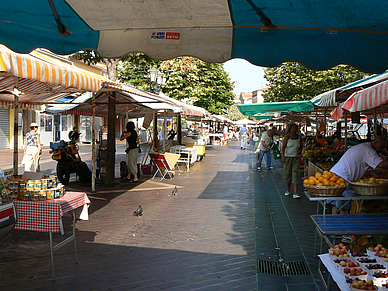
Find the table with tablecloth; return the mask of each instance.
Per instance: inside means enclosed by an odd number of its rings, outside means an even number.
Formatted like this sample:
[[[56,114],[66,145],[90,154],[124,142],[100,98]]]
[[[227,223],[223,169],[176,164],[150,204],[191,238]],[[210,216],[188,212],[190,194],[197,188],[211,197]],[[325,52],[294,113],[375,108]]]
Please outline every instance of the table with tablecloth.
[[[82,207],[78,219],[88,220],[88,205],[90,201],[86,193],[82,192],[65,192],[64,196],[57,199],[41,201],[30,201],[16,200],[15,202],[18,220],[13,229],[42,232],[48,232],[50,237],[50,245],[52,265],[53,275],[53,280],[55,280],[54,257],[54,252],[61,247],[71,241],[74,241],[75,254],[76,258],[76,263],[78,262],[76,246],[75,233],[76,214],[75,210]],[[55,246],[53,244],[52,233],[59,233],[64,234],[62,218],[66,212],[72,212],[73,220],[73,234]]]
[[[83,206],[82,214],[80,218],[86,220],[88,216],[87,213],[87,204],[91,203],[85,192],[66,192],[62,198],[42,201],[30,201],[16,200],[15,202],[18,218],[17,222],[14,228],[16,229],[43,232],[59,233],[58,232],[64,233],[62,221],[62,217],[65,213]]]

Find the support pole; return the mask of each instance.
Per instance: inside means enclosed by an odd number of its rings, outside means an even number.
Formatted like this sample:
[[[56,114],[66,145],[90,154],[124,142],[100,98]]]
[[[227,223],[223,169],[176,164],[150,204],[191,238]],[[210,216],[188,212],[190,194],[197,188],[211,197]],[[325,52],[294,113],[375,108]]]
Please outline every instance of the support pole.
[[[374,138],[376,138],[377,134],[377,108],[374,108]]]
[[[182,143],[182,128],[181,119],[181,115],[182,114],[178,113],[177,118],[177,134],[178,144],[181,145]]]
[[[347,112],[346,110],[344,114],[345,122],[345,139],[344,143],[345,147],[345,150],[347,150]]]
[[[18,175],[18,120],[19,102],[19,98],[18,93],[15,92],[17,91],[19,84],[18,80],[19,81],[18,77],[15,77],[14,80],[15,85],[14,88],[14,99],[15,103],[14,112],[14,134],[13,132],[14,140],[14,144],[13,163],[13,171],[14,175]]]
[[[163,118],[163,130],[162,134],[163,138],[163,153],[167,152],[166,151],[166,111],[164,111]]]
[[[95,118],[95,95],[93,92],[92,103],[92,146],[92,192],[95,192],[96,190],[95,185],[96,187],[96,163],[95,136],[95,123],[96,125]]]

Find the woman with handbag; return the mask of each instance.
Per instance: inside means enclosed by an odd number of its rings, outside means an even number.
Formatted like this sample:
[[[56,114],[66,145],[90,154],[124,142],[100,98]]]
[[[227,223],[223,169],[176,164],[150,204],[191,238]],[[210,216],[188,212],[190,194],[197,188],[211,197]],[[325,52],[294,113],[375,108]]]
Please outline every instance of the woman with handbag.
[[[293,185],[293,192],[294,190],[293,199],[301,198],[299,197],[297,189],[299,180],[300,162],[300,156],[302,149],[302,144],[301,137],[299,134],[299,130],[298,126],[294,123],[290,123],[286,130],[286,135],[283,142],[282,151],[282,161],[284,165],[284,176],[285,182],[287,186],[287,190],[285,193],[286,197],[290,194],[291,182]]]
[[[129,171],[128,176],[123,179],[128,180],[130,180],[128,181],[134,183],[138,182],[137,170],[137,162],[139,151],[138,145],[140,142],[139,143],[139,138],[136,131],[135,130],[135,126],[133,122],[129,121],[126,126],[126,132],[123,132],[120,138],[120,141],[126,139],[128,148],[125,151],[127,155],[127,163]],[[130,175],[132,174],[135,178],[131,179]]]

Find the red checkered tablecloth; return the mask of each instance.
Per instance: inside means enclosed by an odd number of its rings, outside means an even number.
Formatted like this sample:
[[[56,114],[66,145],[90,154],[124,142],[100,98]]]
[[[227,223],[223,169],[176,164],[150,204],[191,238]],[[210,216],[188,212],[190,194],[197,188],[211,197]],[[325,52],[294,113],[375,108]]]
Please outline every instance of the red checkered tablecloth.
[[[90,201],[86,193],[80,192],[66,192],[62,198],[43,201],[26,201],[16,200],[15,202],[18,220],[14,228],[16,229],[33,231],[44,232],[61,232],[61,217],[67,212],[90,203]]]

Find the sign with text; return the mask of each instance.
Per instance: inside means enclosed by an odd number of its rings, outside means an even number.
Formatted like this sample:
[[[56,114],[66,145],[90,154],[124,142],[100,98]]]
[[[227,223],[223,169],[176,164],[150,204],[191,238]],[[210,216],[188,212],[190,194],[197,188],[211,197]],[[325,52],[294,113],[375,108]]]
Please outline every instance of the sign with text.
[[[181,33],[177,32],[165,31],[154,31],[152,32],[151,33],[151,42],[154,43],[170,43],[179,44],[180,42],[181,37]]]

